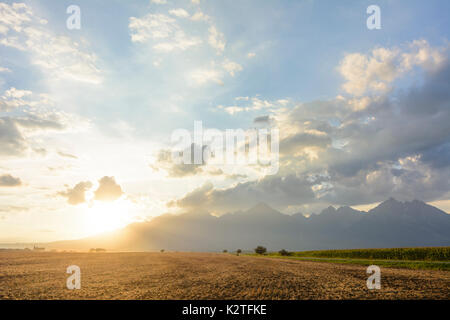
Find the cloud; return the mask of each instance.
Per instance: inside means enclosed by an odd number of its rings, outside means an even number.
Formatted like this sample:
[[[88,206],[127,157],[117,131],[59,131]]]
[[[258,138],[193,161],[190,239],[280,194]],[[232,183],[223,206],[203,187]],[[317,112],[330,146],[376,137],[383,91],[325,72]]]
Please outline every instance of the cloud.
[[[0,213],[8,213],[23,212],[27,211],[31,208],[20,206],[0,206]]]
[[[226,44],[224,34],[218,31],[216,27],[213,24],[209,29],[209,33],[208,42],[210,46],[214,48],[218,54],[219,54],[223,53]]]
[[[170,14],[175,16],[178,17],[186,18],[190,16],[188,12],[185,10],[181,8],[179,8],[170,10],[169,11]]]
[[[256,53],[252,52],[249,52],[247,55],[248,58],[252,58],[256,57]]]
[[[187,50],[188,48],[200,45],[203,42],[197,37],[188,36],[175,19],[163,14],[154,14],[150,13],[141,18],[132,17],[130,18],[129,27],[132,42],[145,43],[152,41],[153,45],[153,49],[163,52],[169,52],[177,49],[182,50]],[[176,14],[180,14],[181,11],[175,11]]]
[[[191,156],[191,164],[178,163],[174,163],[172,159],[172,152],[169,150],[161,150],[159,151],[155,162],[150,167],[156,171],[162,170],[166,171],[169,177],[176,178],[181,178],[204,173],[203,168],[206,164],[203,160],[201,164],[194,164],[194,156],[195,152],[203,152],[206,146],[201,147],[192,143],[190,150],[185,150],[182,152],[190,152]]]
[[[450,62],[447,49],[430,47],[425,41],[416,41],[402,50],[378,48],[374,49],[369,58],[359,53],[351,59],[363,58],[362,74],[370,74],[370,80],[353,93],[363,95],[305,102],[294,102],[289,99],[267,100],[259,96],[235,98],[234,105],[217,107],[229,113],[254,112],[256,123],[266,123],[271,119],[271,125],[280,128],[280,169],[278,175],[260,178],[220,190],[211,183],[198,188],[177,200],[172,201],[169,205],[189,210],[202,205],[212,211],[222,212],[247,206],[258,199],[264,199],[270,204],[282,209],[305,205],[314,206],[329,204],[344,205],[355,205],[379,202],[391,196],[404,200],[420,199],[427,202],[450,197]],[[421,79],[409,87],[396,90],[394,79],[414,76]],[[372,85],[373,81],[384,83],[390,89],[376,90],[382,86]]]
[[[223,67],[230,75],[234,77],[236,72],[239,72],[243,70],[242,66],[235,62],[234,62],[227,59],[223,62]]]
[[[67,153],[63,153],[65,152],[58,151],[58,155],[60,155],[62,157],[74,159],[78,159],[78,157],[74,155]]]
[[[259,116],[255,118],[254,118],[253,122],[256,123],[261,123],[266,124],[270,123],[271,119],[270,116],[266,115],[264,116]]]
[[[267,203],[276,207],[286,207],[288,203],[291,205],[314,201],[315,195],[311,188],[314,183],[309,181],[304,177],[298,177],[294,175],[290,175],[285,177],[276,177],[270,176],[261,180],[239,183],[235,186],[224,189],[215,189],[212,183],[207,183],[187,194],[182,198],[168,203],[168,207],[177,207],[186,210],[193,210],[202,208],[206,208],[212,212],[219,214],[248,208],[258,203],[263,199]]]
[[[4,112],[8,112],[20,107],[27,106],[33,106],[37,104],[37,102],[30,99],[32,92],[28,90],[19,90],[13,87],[5,91],[3,95],[0,96],[0,111]]]
[[[95,54],[91,53],[84,49],[82,43],[72,41],[69,37],[57,35],[52,32],[46,27],[46,20],[36,16],[30,7],[23,3],[14,3],[11,5],[0,2],[0,45],[13,48],[28,53],[30,62],[45,71],[53,79],[69,79],[97,84],[102,81],[100,71],[97,66],[97,58]]]
[[[14,120],[10,118],[6,117],[0,117],[0,146],[1,144],[0,152],[0,156],[14,156],[22,154],[27,147],[27,143],[18,128]]]
[[[67,198],[67,202],[72,205],[76,205],[87,202],[86,201],[85,194],[88,190],[92,188],[92,183],[88,181],[84,182],[81,182],[76,185],[72,188],[67,188],[67,190],[62,192],[59,192],[58,195],[62,196]]]
[[[15,187],[23,185],[20,179],[20,178],[13,177],[12,175],[8,174],[3,174],[5,175],[0,175],[0,187]]]
[[[159,4],[167,4],[167,0],[151,0],[150,2],[152,3]]]
[[[116,182],[114,178],[115,177],[111,177],[105,176],[99,180],[99,185],[98,189],[94,192],[94,199],[96,200],[103,201],[107,201],[107,202],[116,200],[120,198],[123,194],[122,188]]]
[[[53,107],[53,102],[46,94],[36,94],[29,90],[22,90],[11,87],[0,96],[0,110],[3,114],[0,117],[0,141],[2,145],[0,149],[0,156],[16,156],[23,155],[26,150],[42,150],[42,147],[35,147],[35,138],[51,131],[63,132],[74,129],[78,129],[86,126],[87,122],[74,115],[63,112],[58,110]]]
[[[192,71],[189,76],[189,80],[192,85],[204,85],[212,82],[221,85],[225,84],[224,83],[222,79],[223,77],[223,73],[213,67],[209,68],[203,68]]]
[[[400,76],[414,67],[419,66],[430,71],[440,67],[446,59],[446,52],[449,48],[433,48],[424,40],[416,40],[409,44],[405,50],[398,48],[389,49],[385,48],[378,48],[374,49],[368,54],[354,53],[346,55],[338,67],[339,71],[346,81],[342,86],[347,93],[357,96],[361,96],[368,92],[385,92],[391,88],[391,83]]]
[[[194,21],[203,21],[211,23],[212,20],[211,17],[205,14],[201,11],[197,11],[196,13],[191,16],[191,20]]]
[[[235,98],[236,102],[236,105],[226,106],[220,105],[216,108],[223,110],[231,115],[242,112],[253,112],[258,111],[265,110],[269,112],[276,112],[281,108],[285,107],[290,101],[286,99],[282,99],[277,101],[272,101],[261,99],[257,96],[251,98],[249,97],[239,97]]]

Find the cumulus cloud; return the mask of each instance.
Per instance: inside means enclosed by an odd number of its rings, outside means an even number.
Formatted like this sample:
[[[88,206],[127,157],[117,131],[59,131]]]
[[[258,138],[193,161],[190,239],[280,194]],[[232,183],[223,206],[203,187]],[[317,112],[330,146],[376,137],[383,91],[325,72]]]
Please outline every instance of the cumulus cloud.
[[[342,87],[348,93],[357,96],[363,96],[367,91],[378,92],[384,92],[390,89],[392,82],[406,72],[411,70],[414,66],[419,66],[427,70],[434,70],[442,65],[446,59],[448,48],[433,48],[424,40],[416,40],[409,44],[405,50],[398,48],[378,48],[374,49],[368,54],[354,53],[346,55],[338,67],[339,71],[346,81]]]
[[[94,199],[96,200],[103,201],[107,201],[107,202],[116,200],[120,198],[123,194],[122,188],[116,182],[114,178],[115,177],[111,177],[105,176],[99,180],[99,185],[98,189],[94,192]]]
[[[287,202],[289,205],[298,204],[314,201],[314,193],[311,188],[314,183],[303,177],[293,175],[289,175],[284,177],[279,177],[269,176],[261,180],[239,183],[235,186],[224,189],[215,189],[212,183],[207,183],[187,194],[183,198],[168,203],[168,207],[176,207],[188,210],[193,210],[203,208],[207,208],[214,212],[219,214],[251,207],[258,203],[262,200],[276,207],[286,207]]]
[[[349,91],[358,96],[343,97],[339,96],[334,99],[305,102],[293,102],[288,99],[270,101],[259,97],[236,97],[235,105],[217,107],[231,114],[238,112],[250,111],[260,115],[255,116],[256,123],[266,123],[271,118],[274,126],[279,126],[280,130],[280,169],[277,175],[243,183],[223,189],[217,189],[211,184],[205,185],[177,200],[170,202],[169,205],[191,210],[203,203],[204,207],[221,212],[252,205],[252,201],[263,199],[279,209],[303,205],[315,206],[319,204],[354,205],[374,203],[392,196],[404,200],[420,199],[427,202],[450,197],[450,179],[450,66],[447,49],[430,47],[425,41],[417,41],[402,49],[392,49],[376,48],[369,57],[361,54],[351,57],[352,65],[361,58],[361,65],[356,64],[356,70],[345,70],[356,76],[359,72],[363,78],[369,74],[369,80],[360,88],[348,86]],[[394,80],[402,76],[413,76],[421,80],[411,87],[396,91]],[[393,88],[380,90],[383,85],[372,85],[379,82]],[[349,62],[347,55],[340,66]]]
[[[3,174],[5,175],[0,175],[0,187],[16,187],[22,185],[20,178],[14,177],[12,175],[8,174]]]
[[[88,181],[84,181],[86,182],[81,182],[77,184],[72,188],[67,188],[67,190],[62,192],[59,192],[58,195],[67,198],[67,202],[72,205],[77,205],[83,203],[87,202],[86,201],[85,195],[88,190],[92,188],[92,183]]]
[[[203,167],[205,166],[206,162],[202,161],[202,164],[194,164],[194,156],[195,152],[203,153],[203,150],[207,147],[205,146],[201,147],[195,144],[192,144],[190,150],[185,150],[182,152],[189,152],[191,157],[191,164],[178,163],[174,163],[172,157],[172,152],[169,150],[160,150],[157,155],[156,160],[151,166],[152,169],[156,171],[162,170],[166,171],[169,177],[176,178],[180,178],[194,175],[204,173]]]

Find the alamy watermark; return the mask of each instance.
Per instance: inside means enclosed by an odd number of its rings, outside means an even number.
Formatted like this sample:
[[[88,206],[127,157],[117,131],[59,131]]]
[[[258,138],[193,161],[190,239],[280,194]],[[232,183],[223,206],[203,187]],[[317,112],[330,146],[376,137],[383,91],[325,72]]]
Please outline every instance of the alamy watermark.
[[[377,29],[381,29],[381,10],[379,6],[377,5],[369,5],[371,6],[367,7],[366,13],[371,15],[367,18],[366,24],[368,29],[371,30]]]
[[[203,129],[202,121],[195,121],[193,134],[189,131],[185,129],[178,129],[173,132],[171,137],[172,147],[172,161],[176,164],[184,164],[201,165],[206,163],[213,165],[229,165],[246,166],[257,165],[261,167],[266,175],[273,175],[277,173],[279,168],[279,128],[246,129],[227,129],[223,131],[216,129]]]
[[[71,274],[67,279],[66,281],[66,285],[67,289],[72,290],[77,289],[77,290],[81,289],[81,270],[79,266],[75,265],[70,265],[72,266],[67,267],[66,273]]]
[[[69,30],[75,30],[73,29],[80,30],[81,28],[81,10],[79,6],[75,5],[71,5],[66,9],[66,13],[71,15],[67,18],[66,23],[66,25]]]
[[[368,289],[371,290],[377,289],[377,290],[381,289],[381,271],[379,267],[375,265],[371,265],[366,269],[367,274],[371,274],[370,275],[367,280],[366,283]]]

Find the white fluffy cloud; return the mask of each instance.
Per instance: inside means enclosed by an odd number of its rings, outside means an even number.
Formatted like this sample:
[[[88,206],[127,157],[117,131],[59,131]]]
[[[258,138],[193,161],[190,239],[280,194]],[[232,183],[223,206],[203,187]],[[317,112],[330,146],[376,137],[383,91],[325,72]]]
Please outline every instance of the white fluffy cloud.
[[[173,9],[169,11],[170,14],[175,16],[178,17],[186,18],[190,16],[190,14],[185,10],[181,8],[176,8],[178,9]]]
[[[433,48],[424,40],[417,40],[408,45],[406,49],[395,48],[391,49],[383,48],[377,48],[372,50],[369,54],[353,53],[345,56],[338,68],[339,71],[346,81],[342,87],[348,93],[357,96],[361,96],[368,92],[385,92],[390,89],[392,82],[406,72],[411,70],[413,67],[418,66],[428,70],[432,70],[440,66],[445,59],[445,52],[448,48]]]

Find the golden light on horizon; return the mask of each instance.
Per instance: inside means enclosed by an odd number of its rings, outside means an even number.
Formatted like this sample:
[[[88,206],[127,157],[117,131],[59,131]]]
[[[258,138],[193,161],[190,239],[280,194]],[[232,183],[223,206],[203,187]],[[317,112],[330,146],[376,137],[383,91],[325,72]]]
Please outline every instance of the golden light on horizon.
[[[113,202],[99,202],[97,201],[91,206],[86,207],[85,222],[86,230],[89,235],[94,235],[116,230],[120,229],[133,222],[132,215],[133,208],[129,201],[121,199]]]

